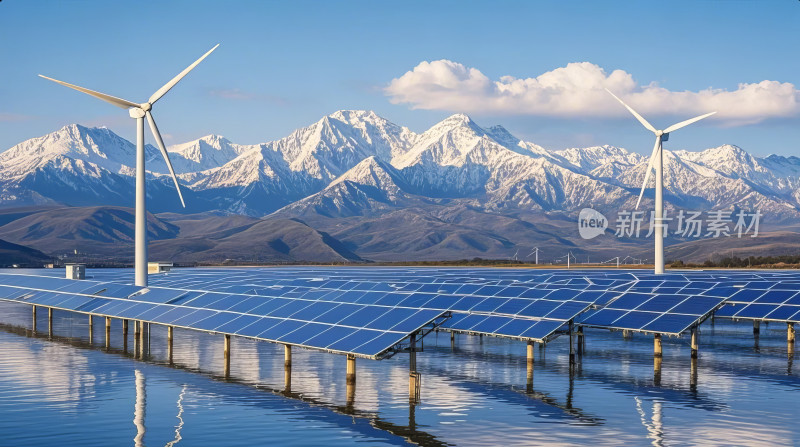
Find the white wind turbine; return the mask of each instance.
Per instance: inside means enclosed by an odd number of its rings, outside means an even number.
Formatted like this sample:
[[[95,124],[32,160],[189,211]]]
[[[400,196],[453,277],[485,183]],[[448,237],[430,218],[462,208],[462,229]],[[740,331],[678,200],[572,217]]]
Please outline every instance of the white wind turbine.
[[[135,240],[135,286],[147,287],[148,283],[146,215],[145,166],[144,135],[144,118],[146,118],[158,146],[164,158],[177,190],[182,205],[185,206],[179,185],[162,139],[151,112],[152,106],[205,58],[219,46],[219,43],[158,90],[144,103],[139,104],[41,75],[38,76],[87,94],[124,109],[128,109],[130,117],[136,120],[137,130],[136,175]]]
[[[663,163],[662,142],[668,141],[670,133],[686,126],[715,114],[716,112],[709,113],[674,124],[663,130],[658,130],[633,109],[610,91],[605,89],[618,101],[647,129],[656,135],[655,145],[647,167],[645,177],[636,206],[638,208],[649,180],[651,170],[655,169],[656,176],[655,195],[655,226],[654,230],[655,250],[654,273],[659,274],[664,274],[663,229],[662,225],[663,219]]]
[[[538,247],[534,247],[530,254],[527,256],[529,257],[533,254],[535,254],[535,264],[538,265],[538,259],[539,249]]]

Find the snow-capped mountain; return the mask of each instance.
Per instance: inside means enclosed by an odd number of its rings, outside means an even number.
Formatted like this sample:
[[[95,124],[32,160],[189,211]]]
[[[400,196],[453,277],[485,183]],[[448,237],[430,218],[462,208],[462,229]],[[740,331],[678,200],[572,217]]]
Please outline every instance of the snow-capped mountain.
[[[602,210],[631,209],[635,203],[648,161],[646,157],[611,145],[551,151],[518,138],[501,126],[482,127],[464,114],[453,115],[420,134],[392,123],[370,111],[338,111],[281,139],[257,145],[239,145],[214,134],[168,148],[192,211],[212,211],[262,216],[278,211],[282,214],[307,215],[311,212],[330,217],[372,215],[408,207],[451,206],[455,203],[498,215],[523,211],[573,212],[587,206]],[[107,129],[69,125],[53,133],[21,143],[0,154],[1,206],[53,203],[73,205],[127,205],[132,202],[135,146]],[[781,218],[797,217],[800,209],[800,159],[793,157],[756,157],[735,146],[727,145],[698,152],[664,150],[667,206],[697,209],[724,208],[758,208]],[[165,201],[174,197],[159,150],[148,145],[146,151],[150,173],[148,191],[153,208],[176,211],[175,203]]]
[[[222,136],[216,135],[209,135],[196,140],[171,146],[167,149],[176,174],[191,173],[215,168],[224,165],[243,153],[253,148],[253,146],[245,146],[234,144]]]

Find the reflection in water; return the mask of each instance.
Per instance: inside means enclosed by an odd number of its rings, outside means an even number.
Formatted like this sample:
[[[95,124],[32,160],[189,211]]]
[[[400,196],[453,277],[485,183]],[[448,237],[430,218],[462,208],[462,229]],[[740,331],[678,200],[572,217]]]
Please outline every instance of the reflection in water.
[[[137,447],[143,447],[143,439],[146,431],[144,423],[146,407],[146,399],[145,378],[143,373],[138,368],[135,372],[135,383],[136,395],[134,411],[134,417],[133,422],[137,429],[137,433],[134,439],[134,445]]]
[[[648,433],[647,438],[651,440],[651,444],[655,447],[662,447],[664,444],[664,437],[662,417],[663,417],[662,403],[659,401],[653,401],[651,421],[648,422],[646,414],[643,408],[641,397],[635,396],[636,407],[641,419],[641,421]]]
[[[102,346],[88,345],[85,318],[65,326],[56,319],[55,334],[70,334],[78,338],[54,337],[55,343],[24,338],[16,347],[7,334],[0,347],[5,352],[19,352],[26,360],[19,366],[0,358],[0,392],[4,384],[28,381],[30,389],[42,385],[28,371],[38,370],[40,375],[60,371],[66,376],[48,378],[54,402],[61,407],[77,401],[82,407],[71,412],[85,420],[97,406],[102,412],[120,405],[114,375],[119,374],[129,392],[131,372],[135,374],[136,402],[134,410],[135,445],[144,445],[145,425],[150,439],[172,446],[180,442],[185,402],[192,401],[192,436],[186,439],[220,446],[207,440],[216,434],[237,440],[251,434],[263,433],[267,426],[278,435],[305,430],[316,440],[348,438],[350,443],[437,446],[502,442],[508,445],[556,443],[574,445],[603,438],[633,445],[647,441],[656,446],[666,444],[664,421],[683,430],[669,430],[671,444],[713,444],[739,441],[746,444],[790,443],[799,433],[773,406],[792,405],[785,390],[800,390],[800,382],[791,372],[791,357],[787,367],[785,327],[778,336],[763,329],[761,354],[756,356],[750,348],[753,337],[748,326],[746,337],[729,337],[732,325],[721,322],[703,339],[704,363],[687,365],[686,344],[666,342],[663,361],[652,358],[652,342],[633,339],[620,350],[620,338],[589,330],[592,348],[574,367],[569,367],[567,339],[554,342],[547,362],[541,352],[536,361],[537,387],[533,389],[533,368],[526,369],[525,343],[461,335],[456,352],[444,336],[441,345],[434,343],[419,357],[418,369],[426,378],[419,403],[409,401],[405,390],[409,366],[401,356],[387,361],[359,363],[358,397],[353,386],[345,388],[345,357],[298,350],[294,378],[285,366],[280,346],[235,339],[231,380],[221,380],[223,340],[216,336],[181,331],[175,335],[175,367],[169,367],[165,328],[153,326],[151,351],[146,362],[135,361],[119,349],[124,342],[115,336],[108,355]],[[764,427],[746,427],[736,420],[757,411],[766,414]],[[215,419],[223,410],[234,411],[227,428],[199,422],[197,418]],[[129,398],[121,409],[128,415],[118,419],[128,427],[117,431],[130,441]],[[65,383],[81,384],[72,396],[60,392]],[[288,414],[290,422],[276,427],[274,414]],[[769,407],[755,398],[773,392]],[[173,420],[177,392],[178,425],[162,423]],[[164,388],[173,389],[167,402],[161,401]],[[117,416],[112,411],[97,420],[111,421]],[[30,327],[30,312],[26,307],[23,324]],[[0,420],[0,431],[7,432],[8,423]],[[661,419],[666,406],[670,408],[669,419]],[[7,331],[26,335],[24,327]],[[635,396],[636,408],[628,405]],[[62,361],[67,367],[52,365]],[[193,389],[187,394],[187,381]]]
[[[178,411],[177,418],[179,422],[175,429],[175,436],[174,440],[166,444],[165,447],[171,447],[178,443],[182,439],[181,435],[181,431],[183,427],[184,423],[182,416],[184,411],[183,404],[183,400],[186,392],[187,386],[185,383],[183,386],[177,402]]]

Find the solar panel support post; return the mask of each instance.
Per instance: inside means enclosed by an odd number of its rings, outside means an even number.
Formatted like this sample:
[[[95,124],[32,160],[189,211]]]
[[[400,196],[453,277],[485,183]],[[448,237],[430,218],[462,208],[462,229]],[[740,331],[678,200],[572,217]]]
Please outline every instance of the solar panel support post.
[[[230,334],[224,334],[224,377],[227,378],[230,376],[230,364],[231,342],[231,338]]]
[[[654,356],[654,374],[653,378],[655,386],[661,386],[661,377],[662,357],[660,356]]]
[[[48,308],[48,336],[52,337],[53,333],[53,309],[49,307]]]
[[[753,334],[759,334],[760,332],[760,321],[756,320],[754,320],[753,323]]]
[[[287,368],[291,368],[292,364],[292,350],[291,345],[285,344],[284,347],[284,367]]]
[[[420,385],[421,379],[420,375],[417,371],[416,354],[416,333],[412,333],[410,336],[409,347],[409,400],[412,404],[418,402],[420,394]]]
[[[145,357],[146,348],[147,334],[145,323],[141,320],[139,323],[139,328],[140,332],[139,333],[140,337],[139,344],[140,350],[139,354],[142,359]]]
[[[573,338],[574,330],[574,324],[573,320],[569,320],[569,357],[570,365],[573,365],[575,362],[575,354]]]
[[[32,331],[35,333],[37,330],[37,306],[33,305],[35,306],[32,306]]]
[[[659,358],[663,357],[662,356],[662,337],[660,333],[655,333],[654,336],[654,357]]]
[[[585,339],[584,335],[583,328],[582,326],[579,326],[577,330],[577,352],[579,356],[582,356],[584,352],[585,344]]]
[[[794,323],[788,322],[787,325],[787,341],[789,344],[791,349],[793,350],[794,345],[795,341],[795,332]]]
[[[416,372],[416,333],[412,333],[410,336],[409,349],[409,369],[411,373]]]
[[[285,366],[284,369],[284,393],[287,394],[291,393],[291,366]]]
[[[697,326],[693,326],[691,329],[691,358],[695,360],[698,356],[698,349],[697,330]]]
[[[128,340],[129,326],[129,322],[126,318],[122,320],[123,334],[123,349],[126,353],[127,351]]]
[[[346,408],[345,408],[347,412],[352,412],[354,403],[355,395],[355,380],[346,382]]]
[[[107,350],[110,349],[110,343],[111,333],[110,335],[111,327],[111,317],[105,317],[105,347]]]
[[[534,348],[535,342],[531,340],[527,340],[527,363],[530,365],[534,363]]]
[[[89,340],[89,344],[93,344],[93,315],[89,314],[88,319]]]
[[[690,373],[690,390],[695,393],[697,389],[698,378],[697,365],[697,360],[696,356],[691,358]]]
[[[167,326],[167,354],[169,363],[172,364],[173,362],[173,346],[174,326]]]
[[[349,383],[355,383],[356,379],[356,359],[354,354],[348,354],[346,360],[346,381],[349,385]]]
[[[450,332],[450,338],[451,346],[451,350],[455,350],[455,332]]]

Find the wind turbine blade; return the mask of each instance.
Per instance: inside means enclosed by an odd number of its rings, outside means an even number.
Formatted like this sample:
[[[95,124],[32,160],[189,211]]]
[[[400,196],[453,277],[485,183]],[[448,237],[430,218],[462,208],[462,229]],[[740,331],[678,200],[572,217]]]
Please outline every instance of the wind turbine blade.
[[[657,130],[647,121],[639,114],[632,108],[611,92],[610,90],[606,89],[606,91],[610,94],[625,107],[626,107],[631,114],[646,128],[652,132],[657,132]]]
[[[654,168],[655,161],[657,157],[661,150],[661,136],[657,136],[652,154],[648,164],[645,176],[640,193],[636,206],[637,210],[643,197],[644,192],[648,183],[651,173]]]
[[[713,112],[709,113],[687,120],[683,121],[679,123],[673,125],[664,130],[664,133],[669,133],[675,131],[688,125],[713,115],[718,112]]]
[[[210,50],[176,76],[166,84],[157,91],[149,98],[148,103],[153,104],[157,101],[172,88],[185,76],[193,69],[212,52],[220,45],[218,43]]]
[[[95,97],[118,107],[125,109],[141,107],[140,105],[126,100],[109,95],[72,84],[54,79],[40,74],[38,76],[73,89]]]
[[[174,183],[182,205],[185,209],[185,204],[180,187],[164,144],[162,138],[150,111],[146,111],[146,116],[153,135],[164,158]]]

